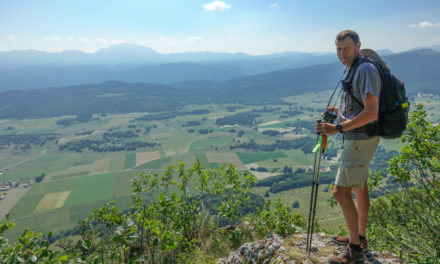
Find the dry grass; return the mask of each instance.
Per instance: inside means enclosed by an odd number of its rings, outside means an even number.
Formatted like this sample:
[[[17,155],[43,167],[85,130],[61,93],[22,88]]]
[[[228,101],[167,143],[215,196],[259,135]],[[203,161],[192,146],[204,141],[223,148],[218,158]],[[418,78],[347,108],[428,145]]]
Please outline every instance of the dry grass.
[[[259,167],[258,163],[249,163],[251,164],[246,164],[247,169],[258,179],[260,180],[271,176],[275,176],[281,174],[279,173],[263,172],[259,172],[255,170],[250,171],[252,170],[249,169],[253,168],[255,169]]]
[[[53,176],[67,175],[80,173],[87,174],[107,173],[109,170],[110,165],[111,161],[111,158],[107,158],[105,159],[97,160],[90,164],[81,165],[77,166],[72,166],[66,169],[58,171],[54,173],[49,174],[44,178],[44,182],[46,182],[50,181]]]
[[[4,199],[0,204],[0,219],[4,219],[3,218],[15,205],[26,193],[30,188],[25,188],[19,187],[21,188],[13,188],[7,191],[6,197]]]
[[[109,169],[111,158],[108,158],[104,159],[98,160],[93,163],[91,172],[92,174],[99,173],[105,173],[109,171]]]
[[[46,193],[40,201],[36,207],[33,212],[33,214],[43,213],[54,209],[61,208],[64,204],[68,197],[70,193],[70,191],[65,191],[61,192],[58,192]]]
[[[265,123],[258,125],[261,127],[262,127],[275,124],[281,123],[282,122],[278,120],[274,120],[274,121],[265,122]]]
[[[267,130],[271,130],[281,132],[279,133],[287,132],[291,132],[292,130],[292,128],[258,128],[259,133],[260,132],[263,132]]]
[[[231,163],[239,170],[246,170],[247,168],[241,161],[237,156],[236,153],[225,153],[227,152],[216,153],[210,152],[212,153],[206,153],[207,158],[208,162],[225,163]]]
[[[304,243],[304,238],[302,237],[294,236],[289,238],[284,238],[284,246],[286,250],[285,254],[289,259],[294,260],[299,264],[324,263],[328,263],[328,258],[335,253],[335,247],[331,245],[325,245],[327,246],[311,253],[310,257],[308,257],[306,252],[304,248],[298,246]]]
[[[160,158],[160,153],[159,151],[156,151],[152,152],[148,152],[136,153],[136,166],[138,166],[145,163],[155,160]]]
[[[53,176],[66,175],[80,173],[88,174],[93,168],[94,166],[94,164],[84,164],[86,165],[73,166],[69,167],[69,168],[52,173],[49,174],[44,177],[44,182],[46,182],[50,181]]]

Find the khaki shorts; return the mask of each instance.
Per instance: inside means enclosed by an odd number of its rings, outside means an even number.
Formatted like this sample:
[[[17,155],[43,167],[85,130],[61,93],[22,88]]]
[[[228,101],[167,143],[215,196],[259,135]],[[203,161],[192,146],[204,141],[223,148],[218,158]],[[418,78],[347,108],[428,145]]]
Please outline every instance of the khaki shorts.
[[[338,170],[335,181],[335,185],[346,187],[354,187],[358,188],[362,190],[366,181],[367,181],[369,174],[369,165],[374,154],[378,146],[380,137],[376,136],[366,140],[345,140],[342,153],[341,159],[341,163]]]

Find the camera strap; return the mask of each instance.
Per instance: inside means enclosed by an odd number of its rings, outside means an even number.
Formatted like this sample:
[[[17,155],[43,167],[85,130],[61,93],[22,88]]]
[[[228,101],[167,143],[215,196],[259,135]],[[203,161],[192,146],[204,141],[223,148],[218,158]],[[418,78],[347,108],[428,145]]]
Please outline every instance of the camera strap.
[[[331,102],[335,93],[341,82],[344,76],[347,71],[347,68],[346,68],[343,73],[339,80],[339,81],[336,86],[328,102],[327,107],[327,108],[330,107]],[[335,108],[337,101],[336,99],[332,108],[332,112]],[[339,97],[342,91],[342,89],[340,89],[338,96]]]

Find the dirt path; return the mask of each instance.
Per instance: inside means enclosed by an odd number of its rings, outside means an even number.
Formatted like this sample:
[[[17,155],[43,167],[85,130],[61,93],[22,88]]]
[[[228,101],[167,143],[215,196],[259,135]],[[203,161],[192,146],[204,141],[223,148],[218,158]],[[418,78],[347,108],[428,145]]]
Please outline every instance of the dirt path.
[[[204,138],[208,138],[214,135],[206,134],[208,135],[204,135],[194,139],[190,141],[187,145],[186,149],[184,153],[188,153],[189,149],[191,144]],[[228,133],[220,133],[216,134],[216,136],[221,136],[228,135]]]
[[[0,219],[3,219],[5,216],[15,205],[26,193],[30,188],[25,188],[20,187],[16,188],[13,188],[5,192],[6,193],[5,199],[1,200],[0,201]]]
[[[197,141],[207,137],[209,135],[206,135],[199,137],[192,140],[188,143],[186,148],[185,153],[188,153],[189,148],[191,144]]]

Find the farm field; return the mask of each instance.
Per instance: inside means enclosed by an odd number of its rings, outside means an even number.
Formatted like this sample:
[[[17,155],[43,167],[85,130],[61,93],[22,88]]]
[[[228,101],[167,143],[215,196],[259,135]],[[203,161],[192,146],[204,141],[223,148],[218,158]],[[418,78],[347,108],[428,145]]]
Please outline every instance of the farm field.
[[[247,169],[240,160],[235,153],[216,153],[210,152],[205,154],[208,160],[208,162],[213,163],[230,163],[234,165],[237,170],[245,170]]]
[[[70,191],[64,191],[60,192],[50,192],[45,194],[40,201],[36,207],[33,212],[33,214],[37,214],[46,212],[55,209],[63,207],[64,204],[70,193]]]
[[[326,95],[314,96],[312,100],[305,95],[286,98],[286,105],[249,106],[243,105],[216,105],[212,104],[186,106],[182,112],[198,109],[208,109],[208,113],[197,115],[185,115],[162,119],[145,120],[136,120],[146,115],[152,116],[156,113],[138,113],[98,116],[89,122],[60,125],[58,121],[72,117],[26,120],[0,120],[0,137],[8,135],[27,135],[54,134],[56,139],[46,141],[42,144],[29,143],[25,151],[19,151],[24,144],[0,149],[0,182],[20,181],[19,190],[26,184],[30,187],[17,199],[6,199],[0,202],[0,212],[8,209],[12,220],[18,225],[8,233],[9,238],[14,239],[27,227],[37,230],[48,231],[55,229],[59,231],[72,228],[93,209],[113,200],[119,205],[123,206],[128,202],[131,189],[131,179],[140,173],[148,171],[159,173],[171,165],[176,165],[181,161],[191,165],[197,158],[205,168],[216,168],[226,163],[232,163],[238,171],[248,170],[260,179],[282,174],[284,167],[307,169],[311,168],[315,155],[308,149],[290,148],[282,149],[277,147],[272,151],[257,149],[287,140],[299,140],[314,137],[313,132],[306,128],[298,129],[290,124],[301,122],[308,122],[313,125],[320,112],[319,106],[325,105]],[[318,219],[336,219],[322,222],[321,226],[328,229],[335,229],[342,221],[340,212],[335,208],[329,208],[327,201],[331,193],[324,191],[326,186],[322,186],[319,193],[317,215]],[[290,206],[297,200],[301,206],[294,209],[306,217],[308,213],[309,186],[270,195],[264,198],[273,200],[280,199]],[[215,123],[220,118],[248,112],[257,113],[253,126],[243,125],[220,126]],[[384,141],[380,144],[389,150],[398,150],[401,143],[394,141]],[[329,148],[338,149],[342,144],[335,136],[329,140]],[[337,157],[322,160],[322,166],[329,167],[337,163]],[[251,191],[264,197],[269,187],[255,187]],[[440,106],[432,100],[430,107],[436,109]],[[63,150],[62,146],[69,145],[73,149]],[[10,204],[4,204],[9,200],[15,200]],[[230,107],[238,108],[231,112]],[[37,182],[37,176],[43,179]],[[296,114],[289,114],[294,110]],[[252,145],[255,149],[248,148]]]

